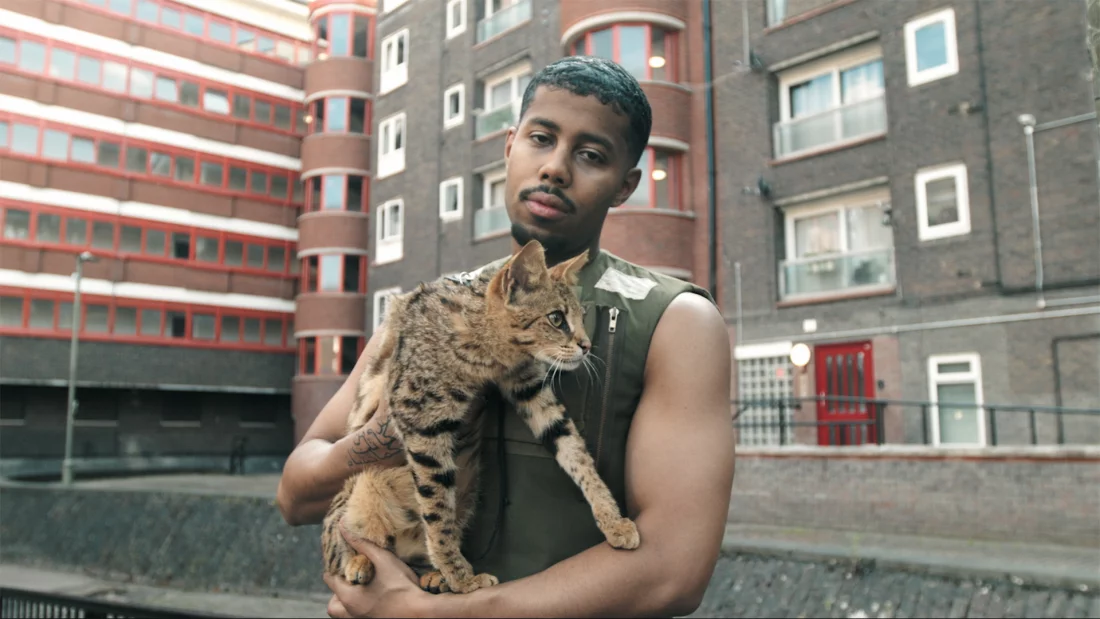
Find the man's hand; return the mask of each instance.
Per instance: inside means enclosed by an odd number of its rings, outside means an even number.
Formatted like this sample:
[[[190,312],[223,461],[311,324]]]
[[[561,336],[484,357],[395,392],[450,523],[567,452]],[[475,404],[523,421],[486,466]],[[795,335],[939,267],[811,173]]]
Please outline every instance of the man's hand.
[[[375,576],[368,585],[353,585],[341,576],[335,576],[325,573],[324,580],[334,594],[328,603],[327,612],[332,617],[425,617],[424,609],[432,595],[423,591],[419,586],[417,577],[410,568],[393,554],[368,541],[361,539],[341,528],[345,540],[359,553],[367,556],[375,566]]]

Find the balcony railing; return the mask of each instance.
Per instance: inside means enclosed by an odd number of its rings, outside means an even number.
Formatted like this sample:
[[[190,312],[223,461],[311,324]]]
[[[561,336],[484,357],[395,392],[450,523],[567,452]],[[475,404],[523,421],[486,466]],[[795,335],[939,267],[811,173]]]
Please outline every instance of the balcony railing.
[[[887,289],[895,286],[894,249],[890,248],[781,261],[779,270],[781,295],[784,299],[827,294],[852,290],[882,288]]]
[[[518,115],[518,102],[513,101],[491,110],[481,112],[476,116],[475,137],[480,138],[485,136],[508,128],[516,122]]]
[[[506,208],[502,206],[479,209],[475,211],[474,224],[474,238],[481,237],[505,230],[509,230],[511,223]]]
[[[477,25],[477,42],[482,42],[518,25],[530,20],[532,16],[531,0],[520,0],[514,4],[480,20]]]
[[[853,103],[812,115],[777,123],[774,127],[774,141],[777,158],[806,153],[881,134],[886,132],[886,116],[885,95]]]

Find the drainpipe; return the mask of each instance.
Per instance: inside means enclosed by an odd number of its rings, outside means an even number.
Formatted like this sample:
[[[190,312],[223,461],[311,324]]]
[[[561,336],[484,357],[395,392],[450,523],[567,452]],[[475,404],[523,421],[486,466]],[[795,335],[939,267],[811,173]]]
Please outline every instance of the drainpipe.
[[[990,122],[990,106],[987,92],[986,75],[986,66],[984,60],[984,46],[981,9],[982,1],[975,2],[975,33],[977,41],[977,53],[979,73],[979,87],[981,98],[986,155],[987,189],[990,209],[992,236],[992,242],[994,254],[994,277],[998,290],[1002,290],[1003,280],[999,246],[999,231],[997,221],[997,203],[995,197],[993,161]]]
[[[707,159],[708,256],[709,290],[716,303],[721,304],[717,294],[718,282],[718,269],[717,250],[718,238],[716,221],[717,215],[714,123],[713,101],[714,97],[712,34],[712,11],[711,0],[702,0],[704,74],[705,94],[705,124]]]
[[[1030,202],[1033,227],[1033,239],[1035,266],[1035,287],[1039,297],[1037,305],[1043,309],[1046,305],[1043,289],[1044,278],[1042,258],[1042,247],[1039,212],[1035,157],[1034,152],[1034,131],[1036,120],[1032,114],[1023,114],[1018,117],[1018,122],[1024,127],[1029,177]]]

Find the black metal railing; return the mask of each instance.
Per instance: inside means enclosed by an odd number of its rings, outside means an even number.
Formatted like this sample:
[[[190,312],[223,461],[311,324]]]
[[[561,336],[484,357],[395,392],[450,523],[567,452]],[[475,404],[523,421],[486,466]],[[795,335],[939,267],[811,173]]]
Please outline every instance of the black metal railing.
[[[811,444],[837,446],[887,443],[888,424],[901,424],[892,434],[906,438],[894,442],[933,444],[933,416],[944,410],[965,414],[974,413],[980,422],[978,432],[985,435],[980,443],[996,446],[1004,439],[1006,419],[1011,425],[1012,444],[1067,444],[1067,419],[1078,424],[1075,444],[1100,444],[1100,408],[1095,409],[1003,404],[983,404],[877,399],[835,396],[811,396],[806,397],[771,399],[732,399],[734,426],[742,437],[741,444]],[[919,423],[919,441],[910,432],[913,423]],[[798,428],[812,428],[814,432],[798,432]],[[911,420],[915,414],[920,422]]]
[[[5,619],[76,618],[95,619],[120,618],[178,619],[205,619],[227,616],[196,612],[162,609],[128,603],[112,602],[62,594],[38,592],[14,588],[0,587],[0,618]]]

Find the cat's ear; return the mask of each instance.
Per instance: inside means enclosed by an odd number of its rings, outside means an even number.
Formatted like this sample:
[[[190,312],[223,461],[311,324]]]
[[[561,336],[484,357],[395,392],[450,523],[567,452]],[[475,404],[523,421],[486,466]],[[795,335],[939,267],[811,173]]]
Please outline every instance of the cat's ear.
[[[565,262],[558,264],[550,270],[551,277],[560,281],[563,281],[571,285],[576,282],[579,272],[588,262],[589,256],[589,250],[586,249],[583,253]]]
[[[520,290],[530,290],[539,285],[547,271],[543,246],[536,241],[531,240],[513,258],[509,264],[505,284],[505,289],[508,299],[512,299],[515,291]]]

